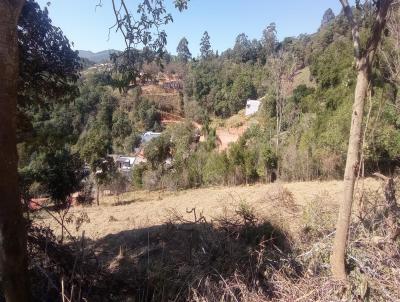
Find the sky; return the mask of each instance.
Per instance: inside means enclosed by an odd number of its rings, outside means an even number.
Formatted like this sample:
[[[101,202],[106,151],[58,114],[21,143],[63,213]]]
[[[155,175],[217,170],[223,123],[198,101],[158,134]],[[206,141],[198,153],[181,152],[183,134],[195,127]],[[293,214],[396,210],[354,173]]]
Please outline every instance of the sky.
[[[277,1],[269,0],[190,0],[188,9],[180,13],[174,6],[172,0],[165,0],[167,11],[172,14],[174,22],[165,26],[165,30],[168,36],[167,50],[172,54],[176,54],[176,47],[182,37],[186,37],[189,42],[189,49],[195,57],[199,52],[199,44],[202,35],[206,29],[210,35],[212,48],[221,52],[229,48],[233,47],[236,36],[241,33],[245,33],[251,39],[260,39],[264,28],[272,22],[276,23],[279,41],[288,36],[296,36],[302,33],[314,33],[320,25],[323,14],[330,7],[337,15],[341,9],[339,0],[281,0]],[[107,49],[124,49],[124,44],[122,36],[114,30],[109,34],[109,27],[113,25],[115,20],[111,5],[111,0],[102,0],[102,7],[96,7],[100,0],[37,0],[42,8],[50,1],[49,15],[55,25],[61,28],[70,41],[74,43],[74,49],[89,50],[95,52]],[[126,0],[127,4],[131,3],[134,9],[139,0]]]

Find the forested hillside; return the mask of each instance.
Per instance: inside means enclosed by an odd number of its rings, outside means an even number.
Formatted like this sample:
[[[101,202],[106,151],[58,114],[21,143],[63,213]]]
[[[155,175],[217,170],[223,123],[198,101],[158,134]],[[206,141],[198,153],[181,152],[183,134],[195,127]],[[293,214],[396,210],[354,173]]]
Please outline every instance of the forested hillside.
[[[31,107],[22,113],[30,116],[30,128],[34,135],[27,135],[21,128],[21,136],[28,136],[29,140],[20,144],[20,166],[24,171],[39,165],[38,161],[45,160],[45,145],[53,151],[68,149],[90,165],[112,153],[133,154],[140,143],[140,134],[146,131],[162,131],[166,128],[161,121],[161,113],[167,111],[185,118],[186,122],[169,126],[160,138],[153,141],[143,152],[150,163],[135,169],[136,186],[185,188],[207,184],[239,184],[243,182],[270,181],[272,176],[285,180],[305,180],[341,177],[344,169],[355,80],[351,37],[348,23],[344,15],[334,16],[330,9],[323,17],[320,29],[314,34],[277,40],[277,27],[272,23],[265,28],[260,39],[250,41],[244,33],[239,34],[233,47],[220,54],[213,52],[209,35],[205,33],[200,44],[200,56],[192,59],[187,40],[183,38],[177,49],[178,56],[165,54],[161,65],[143,62],[142,84],[128,90],[120,91],[115,88],[119,82],[119,73],[112,70],[96,69],[89,72],[83,71],[81,78],[75,85],[77,96],[72,101],[51,103],[35,109]],[[400,135],[398,121],[398,78],[392,76],[393,68],[397,68],[396,62],[387,62],[387,58],[397,53],[395,29],[387,33],[375,64],[368,99],[362,173],[394,172],[400,152]],[[217,152],[218,139],[212,120],[229,118],[245,108],[246,99],[262,99],[262,106],[243,136],[226,151]],[[147,87],[161,86],[160,74],[164,77],[175,77],[183,84],[175,90],[175,107],[166,106],[169,90],[162,97],[146,92]],[[365,7],[359,11],[364,24],[361,38],[366,39],[369,21],[369,8]],[[195,143],[195,132],[200,130],[205,137],[204,142]],[[162,162],[169,157],[174,158],[172,167],[162,167]],[[190,125],[193,121],[202,125],[201,130]],[[32,152],[32,144],[41,146]],[[65,54],[60,52],[61,59],[65,62]]]
[[[398,236],[397,206],[393,179],[382,175],[397,176],[400,162],[400,12],[398,2],[391,4],[385,27],[378,31],[380,1],[360,2],[335,16],[331,9],[327,9],[316,32],[278,39],[279,28],[273,23],[268,24],[257,39],[249,39],[246,33],[238,33],[233,46],[220,53],[213,50],[213,37],[205,30],[198,45],[191,45],[183,36],[173,55],[165,50],[166,34],[158,28],[172,20],[159,0],[152,7],[147,0],[137,11],[141,18],[132,25],[129,14],[124,15],[114,7],[117,29],[123,32],[127,47],[125,51],[108,50],[101,52],[75,51],[61,29],[52,24],[47,8],[42,8],[33,0],[26,0],[23,5],[16,32],[19,50],[16,86],[16,116],[10,117],[9,127],[16,127],[16,145],[18,156],[18,190],[12,192],[23,205],[23,214],[16,211],[21,249],[19,265],[34,272],[33,280],[44,287],[39,281],[48,256],[55,264],[54,274],[46,279],[59,281],[72,263],[71,296],[77,283],[87,297],[92,286],[97,292],[94,297],[101,296],[110,276],[105,273],[92,282],[93,267],[100,267],[97,256],[109,258],[104,251],[96,251],[86,260],[84,231],[80,244],[64,226],[76,224],[76,232],[90,220],[86,214],[69,214],[72,206],[100,206],[106,195],[116,195],[117,201],[111,206],[121,206],[138,200],[119,200],[121,193],[141,191],[172,192],[203,187],[248,185],[281,182],[338,180],[343,178],[348,157],[350,128],[357,113],[353,106],[358,74],[361,69],[357,58],[370,52],[375,56],[367,68],[368,86],[362,124],[360,160],[352,167],[355,178],[376,175],[387,182],[384,194],[390,209],[380,216],[374,211],[362,214],[356,228],[350,231],[365,244],[366,236],[361,230],[381,235],[394,226],[394,243]],[[185,214],[194,214],[195,229],[190,229],[190,250],[171,251],[172,259],[182,257],[189,268],[174,271],[178,285],[167,278],[176,263],[165,261],[163,246],[161,262],[138,272],[138,276],[113,280],[120,296],[141,297],[146,282],[146,296],[137,301],[170,301],[176,293],[177,300],[208,301],[235,301],[244,292],[273,299],[285,299],[284,290],[277,285],[283,278],[294,288],[297,278],[312,289],[309,272],[313,277],[328,270],[322,264],[314,269],[311,261],[298,259],[316,249],[306,244],[308,240],[325,240],[335,232],[320,219],[331,220],[333,214],[322,212],[317,227],[313,224],[319,214],[312,207],[321,202],[296,204],[290,191],[279,189],[276,197],[262,197],[285,211],[284,218],[297,217],[301,242],[296,246],[284,228],[258,219],[253,208],[240,198],[240,206],[232,217],[218,218],[214,224],[194,208]],[[243,287],[226,293],[216,288],[222,282],[229,288],[220,272],[210,274],[204,267],[214,268],[214,264]],[[51,229],[34,223],[44,212],[62,226],[56,241]],[[175,220],[166,225],[180,236],[177,225],[192,225],[172,210]],[[393,288],[383,281],[384,285],[375,287],[375,293],[387,293],[396,299]],[[60,297],[58,286],[48,285],[47,301]],[[26,233],[29,241],[29,253],[41,260],[27,266]],[[249,99],[261,104],[252,115],[247,112]],[[365,211],[364,205],[377,196],[365,197],[362,192],[358,208]],[[154,237],[157,247],[162,240],[180,248],[175,239]],[[180,294],[186,279],[198,284],[197,289],[186,288]],[[317,262],[326,261],[329,248],[325,245]],[[383,276],[387,264],[379,260],[379,277]],[[187,8],[187,0],[173,2],[181,10]],[[376,34],[380,41],[376,50],[369,44]],[[119,260],[124,259],[124,245],[119,243]],[[238,267],[229,266],[227,255],[238,262]],[[194,278],[195,266],[203,274],[200,280]],[[250,268],[241,255],[249,253]],[[110,223],[117,220],[106,209]],[[354,251],[362,253],[363,248],[354,244]],[[146,252],[150,260],[150,234]],[[239,301],[254,301],[249,298],[243,296]],[[387,224],[378,226],[383,216]],[[297,292],[293,291],[285,297],[297,296]],[[76,272],[74,267],[80,265],[83,271]],[[368,244],[368,257],[374,254]],[[362,53],[357,55],[357,40]],[[58,258],[69,257],[64,264]],[[9,223],[4,228],[11,235]],[[353,14],[358,26],[350,20]],[[215,298],[201,299],[201,295]],[[320,204],[332,205],[325,200]]]

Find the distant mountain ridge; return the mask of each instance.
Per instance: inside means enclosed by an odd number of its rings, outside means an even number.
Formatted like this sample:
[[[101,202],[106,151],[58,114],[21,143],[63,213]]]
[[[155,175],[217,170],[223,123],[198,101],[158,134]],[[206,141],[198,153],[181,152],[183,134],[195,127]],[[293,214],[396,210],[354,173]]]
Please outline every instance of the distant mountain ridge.
[[[113,49],[108,49],[110,50],[104,50],[99,52],[95,52],[84,50],[78,50],[79,56],[82,58],[87,59],[95,63],[103,63],[109,61],[110,55],[110,54],[115,53],[120,53],[121,51]]]

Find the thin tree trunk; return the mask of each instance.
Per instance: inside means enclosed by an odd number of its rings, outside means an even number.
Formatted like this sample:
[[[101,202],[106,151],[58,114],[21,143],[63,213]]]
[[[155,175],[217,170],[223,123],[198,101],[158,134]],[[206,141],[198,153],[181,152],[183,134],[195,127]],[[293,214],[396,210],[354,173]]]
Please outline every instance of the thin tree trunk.
[[[99,205],[99,198],[100,190],[100,186],[101,185],[97,184],[96,197],[96,201],[98,207]]]
[[[333,253],[331,258],[332,272],[333,276],[337,279],[346,279],[345,264],[345,254],[348,232],[350,223],[355,181],[357,176],[359,161],[363,114],[365,99],[368,88],[368,71],[364,68],[358,72],[356,89],[355,90],[355,98],[353,108],[349,141],[347,157],[344,178],[344,191],[343,202],[340,208],[337,222],[336,233],[333,248]]]
[[[377,47],[381,39],[381,35],[386,23],[386,17],[390,6],[393,0],[382,0],[377,3],[376,17],[371,30],[371,35],[367,42],[366,48],[363,52],[360,47],[360,41],[359,28],[357,23],[353,16],[352,9],[347,0],[339,0],[342,4],[344,12],[348,19],[352,29],[352,34],[354,46],[354,52],[358,70],[352,116],[349,141],[344,178],[344,192],[343,201],[340,206],[336,227],[336,231],[331,258],[331,268],[332,274],[335,279],[342,280],[346,279],[345,259],[348,235],[350,224],[352,206],[353,200],[354,188],[357,175],[360,158],[360,147],[362,135],[362,126],[365,100],[368,88],[369,77],[373,61]]]
[[[26,237],[26,225],[22,213],[22,203],[19,195],[17,169],[18,159],[16,147],[16,106],[17,98],[18,60],[17,23],[24,1],[20,0],[0,0],[0,147],[0,196],[1,200],[0,221],[0,269],[2,280],[3,293],[7,302],[29,301],[29,292],[27,268]]]

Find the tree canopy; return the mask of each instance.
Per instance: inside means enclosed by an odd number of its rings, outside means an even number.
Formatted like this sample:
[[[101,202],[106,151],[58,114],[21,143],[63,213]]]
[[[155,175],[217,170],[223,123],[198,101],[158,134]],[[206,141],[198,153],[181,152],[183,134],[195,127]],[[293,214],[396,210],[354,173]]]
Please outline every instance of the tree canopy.
[[[189,49],[188,45],[189,43],[188,41],[184,36],[180,41],[177,47],[176,52],[177,50],[178,59],[185,63],[189,61],[192,57],[192,55]]]

